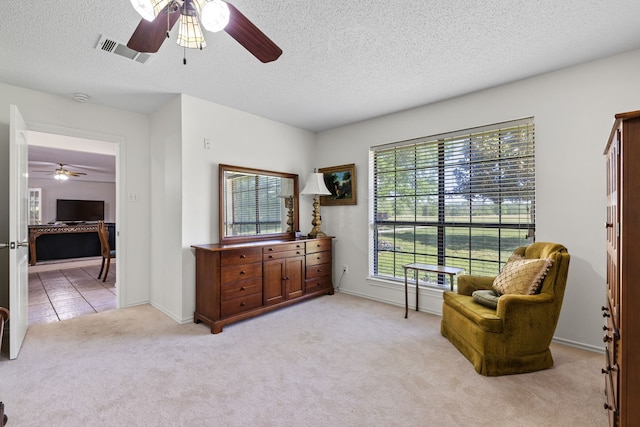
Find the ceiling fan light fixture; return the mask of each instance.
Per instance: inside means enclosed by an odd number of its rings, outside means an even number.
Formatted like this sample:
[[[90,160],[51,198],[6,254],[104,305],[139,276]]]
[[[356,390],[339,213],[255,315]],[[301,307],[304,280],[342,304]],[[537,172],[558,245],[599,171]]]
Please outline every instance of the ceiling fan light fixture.
[[[223,30],[229,22],[230,16],[229,6],[224,1],[218,0],[208,0],[202,8],[201,17],[201,22],[205,29],[212,32],[217,32]]]
[[[59,181],[65,181],[69,179],[69,178],[63,171],[57,170],[53,178]]]
[[[182,14],[180,18],[180,25],[177,40],[177,44],[185,48],[200,49],[206,47],[206,42],[197,16],[191,16]]]
[[[144,19],[150,22],[154,21],[155,18],[159,13],[171,0],[129,0],[134,8],[140,15]]]

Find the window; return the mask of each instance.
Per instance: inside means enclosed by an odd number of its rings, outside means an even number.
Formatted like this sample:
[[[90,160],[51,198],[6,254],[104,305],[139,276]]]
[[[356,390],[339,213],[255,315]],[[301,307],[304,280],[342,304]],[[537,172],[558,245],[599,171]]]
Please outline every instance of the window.
[[[231,207],[231,223],[226,226],[231,228],[229,235],[237,236],[276,233],[282,232],[282,199],[276,197],[280,190],[281,178],[273,176],[236,174],[233,178],[227,180],[231,191],[226,192],[230,200],[226,204]]]
[[[402,265],[415,262],[465,268],[465,274],[494,275],[517,247],[531,243],[534,239],[535,223],[535,199],[534,127],[533,118],[521,120],[413,140],[373,147],[370,153],[372,186],[372,223],[371,274],[375,277],[387,279],[405,279]],[[421,275],[420,281],[442,287],[449,287],[447,275]]]

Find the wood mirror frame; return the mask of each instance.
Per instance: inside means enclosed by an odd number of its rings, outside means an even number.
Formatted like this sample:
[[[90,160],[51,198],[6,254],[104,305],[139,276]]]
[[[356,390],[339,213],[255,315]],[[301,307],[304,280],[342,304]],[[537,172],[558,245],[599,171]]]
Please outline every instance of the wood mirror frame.
[[[219,233],[221,243],[236,243],[273,239],[290,239],[295,237],[295,231],[299,229],[299,222],[298,175],[295,174],[221,164],[219,166]],[[288,219],[287,199],[279,195],[275,190],[272,194],[265,192],[263,196],[277,198],[278,202],[282,208],[280,219],[281,229],[278,231],[272,230],[268,230],[263,233],[255,229],[255,233],[247,232],[230,233],[227,224],[227,213],[232,212],[226,202],[231,196],[226,194],[226,189],[230,187],[231,183],[228,178],[233,174],[246,177],[254,176],[257,180],[262,177],[268,178],[271,177],[291,180],[293,193],[290,200],[292,204],[292,218]],[[276,188],[281,189],[281,184],[276,184]],[[287,231],[289,224],[291,229]]]

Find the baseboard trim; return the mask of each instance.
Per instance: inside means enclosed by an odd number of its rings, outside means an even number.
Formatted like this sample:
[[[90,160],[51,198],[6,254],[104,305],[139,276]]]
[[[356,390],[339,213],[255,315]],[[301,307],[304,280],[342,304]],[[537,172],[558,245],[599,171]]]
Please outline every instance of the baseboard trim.
[[[397,301],[384,298],[376,297],[369,295],[344,289],[340,289],[340,293],[346,294],[371,300],[392,305],[400,307],[404,309],[404,304],[399,304]],[[420,312],[422,312],[436,315],[441,316],[441,311],[438,311],[427,308],[423,308],[421,304]],[[409,304],[409,310],[415,310],[415,305]],[[422,296],[422,292],[419,294]]]
[[[605,353],[605,348],[582,343],[574,341],[556,337],[552,338],[552,342],[568,346],[573,347],[584,350],[598,353],[603,354]]]
[[[553,337],[552,342],[596,353],[604,354],[605,350],[606,349],[592,345],[561,338]],[[354,296],[363,298],[404,308],[404,304],[400,304],[396,301],[385,298],[377,297],[341,288],[339,292]],[[439,310],[432,310],[425,308],[421,305],[420,312],[430,313],[435,315],[442,316],[442,312]],[[441,291],[438,290],[424,289],[428,291],[427,297]],[[415,310],[415,305],[412,307],[410,303],[409,310]],[[420,295],[423,296],[423,288],[420,288]],[[385,288],[389,286],[381,285]],[[412,295],[410,289],[410,296]]]

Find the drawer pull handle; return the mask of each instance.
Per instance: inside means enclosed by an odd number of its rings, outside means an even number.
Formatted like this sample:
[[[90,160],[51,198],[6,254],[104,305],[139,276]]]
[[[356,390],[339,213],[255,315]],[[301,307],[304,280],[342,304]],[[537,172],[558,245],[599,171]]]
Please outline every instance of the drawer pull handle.
[[[243,270],[242,272],[241,270],[239,274],[242,275],[246,274],[247,273]]]
[[[603,340],[603,342],[608,343],[606,342],[610,342],[614,339],[612,337],[608,335],[604,335]]]
[[[245,257],[246,259],[246,254],[242,254],[241,256],[240,254],[240,258],[244,259]]]
[[[247,287],[243,286],[239,289],[243,291],[247,289],[245,288]]]
[[[270,251],[270,252],[274,250],[273,248],[269,248],[268,251]]]
[[[244,302],[243,302],[239,305],[242,307],[243,307],[247,304]]]
[[[320,273],[324,270],[321,269],[317,269],[317,272]]]
[[[273,255],[269,255],[268,259],[269,257],[269,259],[273,259]]]

